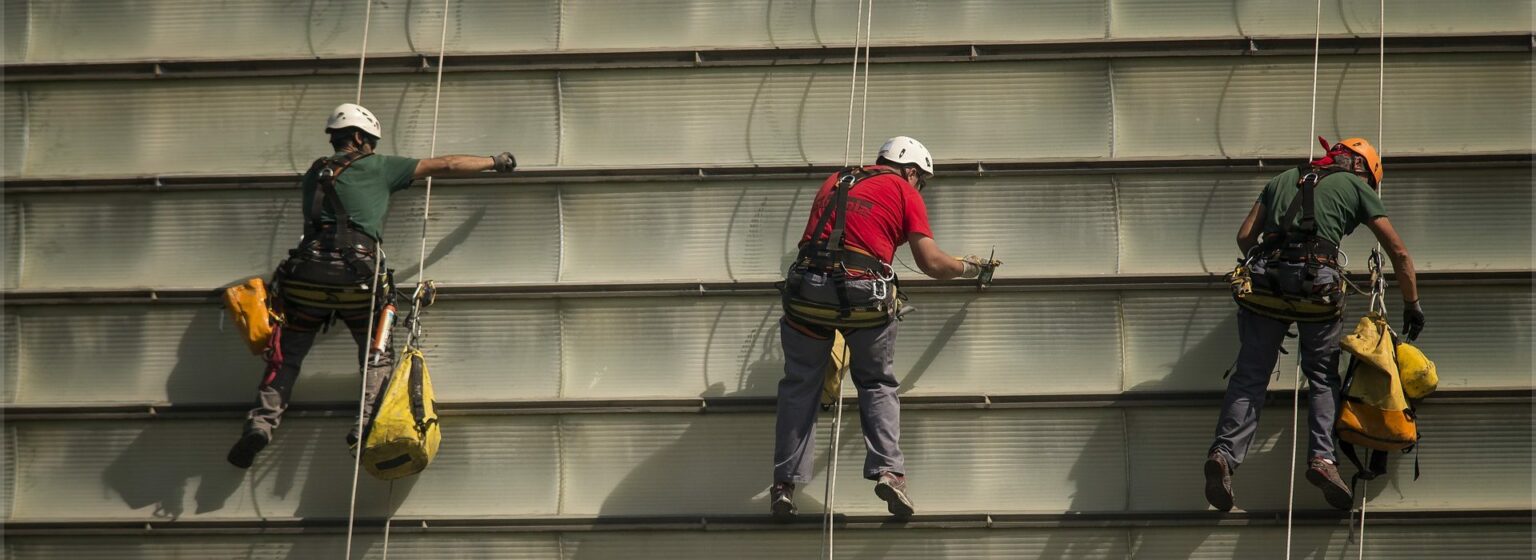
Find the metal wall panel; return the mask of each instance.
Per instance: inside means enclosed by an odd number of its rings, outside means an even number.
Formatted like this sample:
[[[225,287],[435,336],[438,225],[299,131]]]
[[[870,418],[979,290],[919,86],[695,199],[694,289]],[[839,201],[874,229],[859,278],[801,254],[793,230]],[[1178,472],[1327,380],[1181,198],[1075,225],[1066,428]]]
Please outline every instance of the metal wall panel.
[[[774,395],[783,368],[778,336],[780,309],[775,298],[671,298],[570,300],[563,310],[564,397]],[[1113,320],[1116,302],[1113,293],[1071,293],[1057,294],[999,294],[974,303],[972,296],[919,296],[911,302],[918,308],[899,327],[896,374],[909,394],[1114,392],[1118,386],[1118,332],[1104,323]]]
[[[178,404],[251,402],[264,364],[257,358],[251,357],[222,310],[213,305],[140,306],[132,305],[10,308],[21,324],[15,331],[21,351],[18,379],[6,383],[19,386],[18,401],[31,403],[169,402]],[[429,311],[423,347],[438,381],[437,394],[441,400],[492,400],[553,398],[557,394],[560,350],[558,315],[554,301],[499,302],[491,308],[477,302],[442,302]],[[297,401],[355,401],[359,390],[355,345],[340,323],[322,337],[304,363],[304,373],[294,393]]]
[[[16,422],[19,445],[29,451],[18,460],[13,519],[177,519],[346,518],[353,468],[343,437],[351,423],[345,419],[288,419],[253,469],[242,472],[224,462],[224,453],[240,432],[238,420],[202,421],[191,420]],[[401,515],[551,515],[558,506],[556,417],[516,417],[456,417],[444,422],[445,441],[430,471],[395,484],[391,505],[389,484],[363,474],[358,490],[357,515],[377,518],[392,510]]]
[[[1317,24],[1310,4],[1304,10],[1288,0],[1112,0],[1109,4],[1112,36],[1120,38],[1208,37],[1310,35]],[[1530,3],[1517,0],[1492,0],[1478,3],[1476,9],[1442,10],[1427,2],[1400,2],[1387,5],[1387,30],[1389,35],[1457,33],[1525,32],[1531,18]],[[1321,34],[1333,35],[1375,36],[1379,29],[1380,3],[1374,0],[1323,0],[1321,8]]]
[[[767,47],[853,44],[858,3],[851,0],[807,1],[642,0],[614,4],[597,0],[566,0],[561,40],[563,49],[630,49],[694,47]],[[925,1],[883,4],[873,13],[872,34],[874,46],[923,43],[1012,42],[1097,39],[1105,36],[1106,1],[1044,0],[961,0],[940,3]]]
[[[1532,223],[1529,169],[1516,167],[1467,170],[1416,170],[1392,171],[1389,156],[1383,197],[1393,224],[1409,248],[1418,270],[1529,269],[1533,262],[1530,236],[1505,236],[1498,232],[1525,229]],[[1117,175],[1122,249],[1120,273],[1223,273],[1230,270],[1237,255],[1234,239],[1238,228],[1271,174],[1220,174]],[[1361,226],[1343,244],[1351,270],[1363,270],[1375,240],[1369,229]]]
[[[947,530],[943,531],[839,530],[835,540],[835,556],[862,560],[971,559],[1073,558],[1109,560],[1129,558],[1126,531],[1097,529],[1011,530]],[[655,560],[720,558],[728,550],[730,557],[742,560],[761,560],[817,557],[823,550],[820,535],[813,531],[773,531],[744,532],[713,531],[676,533],[619,532],[571,533],[561,536],[566,560]]]
[[[6,5],[30,5],[32,34],[26,62],[66,62],[70,61],[354,56],[361,51],[365,13],[369,24],[368,55],[395,53],[436,53],[442,29],[442,2],[377,3],[370,7],[363,3],[327,0],[298,4],[278,2],[209,3],[196,0],[157,0],[153,2],[100,3],[87,0],[7,0]],[[559,33],[559,2],[547,0],[508,2],[493,0],[461,0],[451,3],[447,48],[453,52],[490,52],[552,50]]]
[[[0,170],[6,177],[21,175],[28,147],[29,117],[28,105],[30,96],[20,88],[9,86],[0,91],[0,115],[3,115],[3,122],[0,122],[0,134],[4,134],[0,141]]]
[[[0,402],[11,403],[16,400],[20,378],[19,343],[21,336],[19,316],[9,308],[2,308],[0,312]]]
[[[698,298],[592,298],[442,302],[428,311],[424,344],[443,401],[488,401],[563,398],[675,398],[773,395],[784,365],[778,337],[779,303],[774,297],[706,297]],[[895,371],[906,395],[983,394],[997,395],[1222,390],[1221,374],[1236,356],[1235,309],[1224,291],[1176,291],[950,294],[917,294],[916,309],[899,326]],[[20,366],[6,373],[19,402],[33,404],[164,402],[183,404],[248,402],[261,367],[227,327],[228,318],[214,305],[10,307]],[[1531,290],[1527,287],[1427,288],[1422,299],[1432,322],[1418,345],[1436,362],[1444,389],[1529,388],[1533,335]],[[354,400],[357,389],[352,341],[338,330],[323,337],[308,361],[295,397],[301,402]],[[1282,355],[1276,389],[1288,388],[1295,357]],[[1400,314],[1388,311],[1396,326]]]
[[[20,173],[33,176],[150,175],[186,173],[224,174],[305,170],[315,158],[330,153],[321,118],[338,103],[355,99],[355,79],[337,76],[331,77],[207,80],[30,83],[12,88],[30,96],[29,133],[24,139],[19,130],[6,130],[6,142],[28,142],[27,160]],[[554,163],[556,119],[555,80],[550,72],[457,74],[444,78],[438,153],[490,153],[513,150],[523,165],[548,165]],[[433,81],[417,76],[379,76],[368,81],[363,101],[381,117],[385,137],[380,146],[381,152],[425,156],[430,141]],[[103,129],[116,130],[114,135],[101,135]],[[79,158],[79,153],[94,153],[92,158]]]
[[[1413,481],[1413,456],[1393,454],[1390,476],[1364,487],[1371,511],[1497,508],[1524,509],[1532,504],[1532,413],[1529,405],[1427,405],[1420,407],[1418,422],[1425,446],[1418,451],[1425,476]],[[1150,511],[1208,509],[1199,485],[1200,466],[1219,412],[1215,407],[1203,408],[1127,409],[1129,456],[1136,468],[1131,471],[1130,509]],[[1282,509],[1286,507],[1292,432],[1285,429],[1291,416],[1282,410],[1272,410],[1262,424],[1245,463],[1234,475],[1234,491],[1239,509]],[[1297,508],[1328,509],[1319,491],[1301,478],[1307,455],[1305,433],[1299,440],[1296,498]],[[1341,472],[1352,475],[1353,469],[1345,460]],[[1188,480],[1191,484],[1169,484],[1176,480]]]
[[[574,71],[562,73],[564,131],[563,164],[639,166],[699,162],[790,163],[843,161],[847,108],[847,69],[840,66],[804,67]],[[1110,142],[1109,83],[1104,61],[1048,61],[1023,64],[924,64],[883,66],[870,74],[871,106],[863,158],[857,157],[859,141],[854,138],[854,160],[870,161],[884,138],[902,133],[922,139],[938,159],[1092,158],[1105,156]],[[636,144],[631,135],[614,131],[645,131],[650,141]]]
[[[1285,529],[1276,527],[1159,527],[1127,531],[1114,529],[1011,529],[927,531],[853,530],[838,533],[836,555],[859,559],[967,558],[977,560],[1035,558],[1059,558],[1165,560],[1208,560],[1267,556],[1284,547]],[[714,531],[582,532],[542,535],[485,532],[453,535],[392,534],[389,555],[403,559],[461,559],[482,558],[596,560],[704,559],[720,557],[722,550],[742,560],[815,557],[821,550],[821,535],[814,531]],[[255,539],[245,536],[194,536],[94,537],[88,540],[71,537],[7,537],[7,556],[19,560],[154,560],[215,557],[254,560],[293,560],[338,556],[344,549],[344,536],[271,534]],[[1448,525],[1371,525],[1367,534],[1365,558],[1382,559],[1470,557],[1493,560],[1525,560],[1532,552],[1529,529],[1520,525],[1486,526]],[[1298,559],[1336,558],[1357,552],[1346,527],[1296,527],[1293,540]],[[374,534],[359,534],[353,548],[366,551],[362,558],[382,558],[381,538]]]
[[[23,214],[22,205],[8,201],[0,204],[0,233],[0,269],[0,288],[7,289],[20,287],[19,278],[23,261],[22,236]]]
[[[1205,58],[1127,60],[1114,62],[1116,157],[1244,156],[1306,153],[1310,140],[1311,60],[1305,57],[1227,59]],[[1372,139],[1390,161],[1391,155],[1480,152],[1529,152],[1532,144],[1527,124],[1531,117],[1529,55],[1482,55],[1473,58],[1462,55],[1403,55],[1388,57],[1386,71],[1392,83],[1385,108],[1385,138]],[[1351,136],[1374,137],[1377,126],[1377,59],[1371,56],[1323,57],[1319,72],[1316,133],[1333,140]]]
[[[1123,296],[1126,365],[1124,389],[1162,391],[1223,390],[1226,384],[1221,374],[1232,365],[1238,350],[1236,307],[1224,291],[1131,292]],[[1431,323],[1417,344],[1436,364],[1441,389],[1530,388],[1531,382],[1533,327],[1532,293],[1528,287],[1487,287],[1471,288],[1429,288],[1422,291],[1422,301]],[[1275,391],[1292,387],[1297,356],[1293,340],[1285,344],[1292,354],[1280,356],[1276,369],[1280,372],[1270,385]],[[1388,316],[1394,327],[1401,327],[1401,314],[1394,288],[1390,288]],[[1351,299],[1347,331],[1365,311],[1364,297]]]
[[[13,497],[16,488],[17,472],[16,464],[18,460],[19,451],[17,435],[15,426],[13,425],[0,426],[0,433],[4,436],[0,443],[0,452],[4,452],[0,459],[0,486],[0,510],[0,515],[4,515],[8,519],[13,513]]]
[[[1425,560],[1463,557],[1496,560],[1525,560],[1532,554],[1532,542],[1529,527],[1522,525],[1483,526],[1473,525],[1390,526],[1368,523],[1362,557],[1376,559],[1412,558]],[[1134,530],[1132,553],[1137,560],[1213,560],[1270,557],[1285,549],[1286,529],[1279,527],[1251,528],[1224,527],[1214,528],[1166,528]],[[1306,559],[1355,558],[1360,554],[1357,537],[1346,528],[1296,527],[1293,537],[1293,557]]]
[[[764,512],[771,465],[772,413],[733,414],[578,414],[562,416],[452,416],[444,419],[444,446],[433,467],[393,491],[395,513],[408,516],[563,515],[671,515]],[[911,411],[903,415],[903,444],[914,502],[925,513],[1016,512],[1205,511],[1198,469],[1216,417],[1215,407],[1177,408]],[[347,419],[290,419],[254,469],[245,473],[223,463],[223,452],[238,433],[237,421],[163,420],[16,422],[18,446],[29,451],[17,461],[14,520],[330,518],[345,517],[352,465],[341,441]],[[1531,503],[1530,409],[1523,405],[1428,405],[1420,417],[1428,446],[1420,452],[1426,476],[1413,482],[1410,458],[1399,457],[1389,478],[1369,486],[1372,510],[1522,509]],[[1284,509],[1290,437],[1284,413],[1268,420],[1235,482],[1239,505],[1247,509]],[[864,451],[857,421],[845,425],[839,459],[838,510],[877,515],[886,509],[861,476]],[[359,496],[359,515],[375,517],[385,512],[388,485],[365,477]],[[819,486],[826,467],[825,441],[818,439],[817,475],[798,496],[802,512],[820,511]],[[1298,481],[1297,508],[1326,509],[1318,491]],[[823,414],[820,439],[831,419]]]
[[[102,5],[84,0],[6,0],[5,62],[71,62],[75,61],[350,56],[360,53],[365,6],[333,0],[325,0],[296,7],[288,4],[246,3],[231,6],[186,0]],[[525,0],[514,2],[463,0],[450,3],[447,48],[452,53],[494,53],[560,50],[778,47],[852,44],[857,7],[855,1],[735,1],[633,0],[617,4],[588,0]],[[1126,38],[1177,38],[1311,35],[1314,18],[1281,0],[1098,0],[1089,2],[1070,0],[965,0],[954,2],[907,2],[882,5],[873,16],[874,45],[985,42],[1021,42]],[[1485,0],[1474,10],[1439,10],[1423,2],[1394,5],[1388,10],[1389,34],[1461,34],[1529,31],[1530,4],[1516,0]],[[375,4],[370,17],[369,54],[436,53],[442,21],[440,3]],[[1373,36],[1378,28],[1378,4],[1369,0],[1327,0],[1323,7],[1322,33]]]
[[[862,161],[871,159],[882,138],[900,133],[922,138],[940,160],[1138,157],[1191,157],[1301,154],[1307,143],[1308,66],[1303,58],[1184,59],[1116,61],[1113,120],[1108,62],[1101,60],[950,64],[884,65],[870,77],[874,98]],[[525,165],[545,166],[557,163],[574,166],[644,166],[703,163],[779,164],[841,161],[846,107],[841,67],[794,67],[569,71],[560,75],[560,101],[550,73],[457,74],[445,78],[440,153],[491,153],[513,149]],[[337,100],[352,98],[349,78],[290,78],[42,83],[18,87],[30,96],[30,133],[7,129],[7,140],[31,145],[22,175],[114,175],[304,170],[311,156],[324,151],[324,137],[311,127]],[[1387,68],[1396,81],[1384,146],[1386,153],[1529,152],[1532,144],[1523,124],[1531,114],[1528,57],[1517,55],[1453,56],[1404,54]],[[1319,132],[1331,138],[1374,131],[1375,96],[1352,94],[1375,88],[1374,66],[1360,57],[1327,57],[1319,102]],[[415,76],[376,77],[365,98],[385,120],[384,152],[422,154],[429,140],[432,82]],[[128,148],[97,133],[104,126],[141,140]],[[225,142],[208,142],[209,128],[218,127]],[[71,156],[83,151],[101,154],[85,161]],[[634,142],[636,131],[643,131],[648,142]]]
[[[818,181],[812,179],[624,184],[528,185],[459,185],[436,189],[428,231],[429,277],[452,283],[777,280],[795,252]],[[1119,273],[1223,273],[1234,259],[1233,233],[1267,178],[1264,174],[1186,174],[947,178],[925,193],[936,238],[949,252],[985,255],[996,246],[1000,277],[1109,274]],[[302,231],[297,189],[273,190],[11,195],[4,204],[8,242],[22,247],[8,254],[6,276],[19,274],[22,288],[210,287],[268,274]],[[1404,170],[1388,183],[1390,212],[1421,270],[1525,269],[1531,266],[1531,239],[1501,234],[1531,223],[1529,171],[1518,167],[1480,170]],[[385,229],[391,265],[404,283],[416,278],[423,195],[420,187],[398,196]],[[1362,270],[1374,237],[1363,227],[1344,244],[1353,269]],[[913,277],[907,250],[899,250],[897,271]],[[220,252],[203,250],[207,239],[220,239]]]
[[[211,559],[270,560],[305,560],[346,557],[346,536],[338,534],[295,534],[274,533],[255,536],[147,536],[143,537],[97,536],[87,539],[72,537],[9,537],[6,543],[7,557],[17,560],[188,560]],[[560,537],[556,534],[475,533],[465,534],[402,534],[398,531],[389,538],[388,557],[407,560],[476,560],[489,558],[513,560],[549,560],[560,556]],[[352,558],[363,560],[385,559],[383,538],[374,528],[353,535]]]

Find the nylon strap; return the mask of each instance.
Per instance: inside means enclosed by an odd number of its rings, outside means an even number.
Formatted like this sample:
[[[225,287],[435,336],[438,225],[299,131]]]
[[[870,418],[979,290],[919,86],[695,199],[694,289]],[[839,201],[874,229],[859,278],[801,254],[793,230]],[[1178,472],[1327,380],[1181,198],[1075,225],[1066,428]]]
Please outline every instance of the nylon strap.
[[[317,191],[311,202],[310,219],[306,226],[306,234],[312,234],[320,229],[322,210],[330,210],[336,219],[336,223],[343,227],[355,229],[349,213],[336,190],[336,182],[341,174],[358,161],[373,154],[354,151],[350,151],[339,157],[320,158],[311,166],[315,174]]]

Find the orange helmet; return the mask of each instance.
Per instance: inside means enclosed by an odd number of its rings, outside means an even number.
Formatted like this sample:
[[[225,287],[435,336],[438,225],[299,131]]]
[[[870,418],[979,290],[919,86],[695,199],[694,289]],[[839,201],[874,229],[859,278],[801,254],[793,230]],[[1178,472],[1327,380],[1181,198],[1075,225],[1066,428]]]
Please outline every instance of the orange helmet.
[[[1343,146],[1366,160],[1367,166],[1374,180],[1378,186],[1383,176],[1383,166],[1379,155],[1375,148],[1364,138],[1355,137],[1346,139],[1339,142]]]

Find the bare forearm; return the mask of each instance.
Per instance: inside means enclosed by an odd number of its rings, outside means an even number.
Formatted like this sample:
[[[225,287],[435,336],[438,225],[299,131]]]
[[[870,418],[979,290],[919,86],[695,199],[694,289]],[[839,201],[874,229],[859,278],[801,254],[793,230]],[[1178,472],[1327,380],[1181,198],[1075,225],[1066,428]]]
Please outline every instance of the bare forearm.
[[[1389,257],[1392,263],[1395,277],[1404,301],[1409,302],[1418,301],[1419,297],[1416,280],[1416,272],[1412,258],[1405,250],[1400,252],[1389,252]]]
[[[458,155],[447,155],[421,161],[418,170],[425,166],[426,173],[422,176],[461,176],[475,174],[493,169],[495,163],[493,158],[482,156]]]

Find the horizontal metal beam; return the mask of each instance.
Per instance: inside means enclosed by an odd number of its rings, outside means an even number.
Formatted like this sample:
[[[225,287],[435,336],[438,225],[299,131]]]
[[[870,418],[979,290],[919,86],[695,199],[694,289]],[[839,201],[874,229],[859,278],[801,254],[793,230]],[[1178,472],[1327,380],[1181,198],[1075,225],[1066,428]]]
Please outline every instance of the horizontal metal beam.
[[[559,183],[694,181],[740,181],[744,179],[785,180],[821,180],[841,166],[829,162],[797,165],[724,165],[648,167],[523,167],[511,176],[487,173],[484,177],[434,179],[434,186],[473,185],[509,185]],[[1235,158],[1108,159],[1079,160],[1037,159],[938,162],[939,186],[945,177],[1013,176],[1018,175],[1095,175],[1125,173],[1204,173],[1265,172],[1294,167],[1301,159],[1293,154]],[[198,191],[269,189],[292,189],[301,176],[297,172],[224,175],[170,175],[109,177],[93,176],[36,176],[0,178],[5,194],[69,192]],[[1389,163],[1394,170],[1411,169],[1425,170],[1499,167],[1512,169],[1529,169],[1536,157],[1533,153],[1457,153],[1390,157]]]
[[[1312,54],[1314,46],[1311,36],[1166,39],[1105,39],[1081,41],[929,44],[880,46],[870,52],[873,63],[961,62],[1203,56],[1256,56]],[[443,67],[445,72],[538,71],[580,69],[668,68],[845,64],[851,60],[852,50],[846,45],[835,46],[692,49],[542,51],[507,54],[446,54]],[[56,62],[7,64],[2,69],[5,83],[72,80],[138,80],[331,75],[355,75],[357,56],[232,59],[175,59],[111,62]],[[1526,33],[1388,36],[1385,47],[1389,54],[1524,52],[1532,51],[1531,35]],[[374,74],[412,74],[435,72],[435,54],[369,54],[367,71]],[[1332,35],[1321,39],[1318,52],[1325,55],[1377,53],[1378,39],[1373,36]]]
[[[624,297],[739,296],[769,296],[778,294],[773,281],[744,282],[702,281],[698,282],[486,284],[438,283],[439,300],[478,300]],[[902,290],[911,293],[979,294],[1005,292],[1225,289],[1227,285],[1223,274],[1155,274],[1000,278],[984,289],[978,289],[974,281],[915,279],[902,281]],[[0,291],[0,298],[5,306],[34,305],[188,304],[220,303],[223,287],[215,288],[138,288],[79,290],[18,289]],[[1421,286],[1531,285],[1533,274],[1531,270],[1480,270],[1464,271],[1421,272],[1417,276]],[[1367,276],[1353,273],[1350,278],[1357,283],[1365,282]]]
[[[865,530],[914,529],[1058,529],[1198,527],[1286,527],[1287,512],[1282,509],[1224,513],[1212,511],[1072,512],[1041,514],[991,514],[987,513],[919,514],[902,521],[883,515],[835,515],[834,522],[839,529]],[[798,531],[821,530],[820,515],[803,515],[794,523],[776,523],[767,515],[737,515],[679,516],[455,517],[395,517],[391,519],[391,534],[516,532],[541,533],[612,531]],[[346,533],[346,518],[270,518],[261,520],[186,521],[160,520],[139,521],[99,520],[32,522],[11,520],[6,523],[6,536],[129,536],[319,534]],[[1371,526],[1530,525],[1534,516],[1532,510],[1492,510],[1455,510],[1371,511]],[[1294,512],[1294,525],[1313,527],[1345,527],[1352,523],[1349,512],[1303,509]],[[357,527],[367,534],[384,530],[384,518],[359,517]]]
[[[578,399],[511,401],[445,401],[436,403],[442,416],[550,415],[583,414],[767,413],[775,411],[775,397],[709,397],[665,399]],[[1222,391],[1187,391],[1183,392],[1128,392],[1113,394],[986,394],[902,396],[903,410],[982,410],[1083,408],[1153,408],[1215,406],[1222,402]],[[226,419],[243,417],[251,404],[247,401],[224,403],[182,404],[160,403],[123,403],[80,405],[42,405],[12,404],[0,406],[4,421],[142,420],[149,419]],[[1423,402],[1447,405],[1530,404],[1536,401],[1536,389],[1450,389],[1435,392]],[[349,418],[356,413],[356,404],[345,402],[294,403],[286,413],[289,417],[322,418],[340,417]],[[1270,391],[1264,401],[1270,406],[1290,406],[1293,399],[1292,391]],[[844,404],[856,408],[859,399],[848,396]]]

